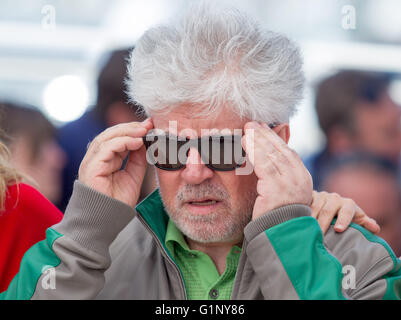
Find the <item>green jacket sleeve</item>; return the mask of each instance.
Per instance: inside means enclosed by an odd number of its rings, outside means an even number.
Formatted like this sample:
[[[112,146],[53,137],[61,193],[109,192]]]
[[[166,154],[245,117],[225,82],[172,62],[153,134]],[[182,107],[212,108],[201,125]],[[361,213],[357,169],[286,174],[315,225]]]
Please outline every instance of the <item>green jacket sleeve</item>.
[[[259,281],[263,297],[271,299],[327,299],[331,300],[344,299],[395,299],[400,297],[401,292],[400,263],[386,243],[381,239],[371,234],[360,226],[351,225],[349,229],[343,233],[336,233],[331,226],[324,239],[321,230],[316,220],[310,216],[310,210],[307,206],[299,205],[291,205],[275,209],[249,224],[245,230],[246,244],[246,253]]]
[[[109,253],[109,246],[118,234],[135,216],[135,210],[123,203],[106,196],[76,181],[74,187],[74,191],[62,221],[46,230],[46,239],[32,246],[23,257],[18,274],[14,278],[6,291],[0,293],[0,299],[22,300],[33,299],[94,299],[104,285],[104,272],[110,265],[111,261]]]

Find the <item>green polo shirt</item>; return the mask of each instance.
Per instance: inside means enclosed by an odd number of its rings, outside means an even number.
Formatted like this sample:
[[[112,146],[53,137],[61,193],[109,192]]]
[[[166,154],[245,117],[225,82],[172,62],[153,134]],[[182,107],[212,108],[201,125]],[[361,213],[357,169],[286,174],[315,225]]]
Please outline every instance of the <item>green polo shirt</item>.
[[[233,286],[237,268],[241,251],[241,247],[234,246],[229,253],[226,259],[226,268],[223,274],[219,275],[217,268],[210,257],[206,254],[202,252],[190,249],[187,244],[181,232],[171,220],[169,220],[166,234],[165,243],[167,247],[181,271],[183,276],[188,299],[193,300],[229,300],[231,296]]]

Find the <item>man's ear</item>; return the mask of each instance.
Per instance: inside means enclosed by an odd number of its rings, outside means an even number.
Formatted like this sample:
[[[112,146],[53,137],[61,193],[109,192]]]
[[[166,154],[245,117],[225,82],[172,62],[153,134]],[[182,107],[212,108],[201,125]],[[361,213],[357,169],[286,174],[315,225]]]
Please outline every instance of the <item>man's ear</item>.
[[[288,143],[290,136],[290,131],[289,124],[287,123],[283,123],[279,125],[273,128],[273,129],[276,133],[278,135],[288,144]]]

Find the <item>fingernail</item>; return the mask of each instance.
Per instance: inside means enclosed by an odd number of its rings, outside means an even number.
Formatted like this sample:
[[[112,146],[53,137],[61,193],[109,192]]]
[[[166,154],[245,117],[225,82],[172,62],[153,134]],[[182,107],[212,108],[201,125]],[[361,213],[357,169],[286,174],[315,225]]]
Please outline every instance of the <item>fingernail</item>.
[[[381,228],[380,226],[377,222],[376,220],[372,219],[371,219],[373,223],[377,228],[376,228],[378,231],[379,233]]]
[[[335,229],[340,231],[344,230],[344,226],[340,224],[339,225],[335,225]]]
[[[249,123],[249,126],[255,128],[259,128],[260,126],[260,124],[258,122],[254,121],[253,121]]]

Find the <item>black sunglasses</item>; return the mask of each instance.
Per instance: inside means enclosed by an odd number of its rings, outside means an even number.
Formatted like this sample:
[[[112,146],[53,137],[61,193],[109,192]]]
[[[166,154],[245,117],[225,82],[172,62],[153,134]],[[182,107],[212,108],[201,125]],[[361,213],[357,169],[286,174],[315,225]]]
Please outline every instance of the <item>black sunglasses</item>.
[[[216,171],[231,171],[242,166],[245,162],[246,158],[246,154],[242,147],[241,143],[242,135],[226,135],[206,136],[194,139],[184,138],[163,134],[157,134],[149,133],[142,138],[147,151],[147,160],[158,168],[164,170],[172,171],[179,170],[185,166],[190,148],[196,148],[201,156],[202,162],[209,168]],[[274,123],[269,125],[270,129],[278,125]]]

